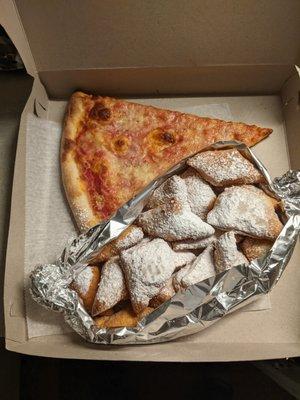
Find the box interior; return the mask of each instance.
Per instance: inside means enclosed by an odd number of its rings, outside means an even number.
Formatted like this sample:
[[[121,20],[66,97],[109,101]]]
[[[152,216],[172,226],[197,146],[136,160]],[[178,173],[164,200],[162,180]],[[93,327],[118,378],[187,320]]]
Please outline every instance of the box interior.
[[[166,344],[143,346],[143,350],[138,350],[139,346],[119,349],[108,350],[100,346],[95,354],[95,346],[85,345],[83,351],[76,353],[80,340],[72,335],[55,335],[36,338],[25,341],[26,335],[26,323],[22,307],[23,298],[19,296],[18,289],[23,283],[23,277],[19,272],[16,280],[15,270],[21,267],[24,255],[20,254],[20,265],[10,265],[9,270],[15,276],[14,280],[9,282],[10,291],[17,294],[15,298],[10,297],[11,305],[10,314],[7,318],[7,331],[6,335],[8,348],[17,351],[34,351],[36,355],[42,352],[54,356],[60,354],[67,357],[105,359],[152,360],[186,361],[256,359],[269,357],[273,345],[274,357],[284,356],[287,350],[286,345],[280,343],[288,343],[290,351],[295,351],[300,333],[300,305],[297,301],[291,308],[290,299],[297,295],[297,290],[300,280],[300,272],[296,265],[299,255],[299,247],[295,252],[286,272],[274,290],[271,294],[272,310],[245,313],[239,312],[235,315],[229,316],[204,332]],[[254,152],[264,163],[273,177],[280,175],[290,168],[290,162],[282,110],[281,97],[274,96],[190,97],[134,99],[140,102],[179,110],[183,107],[196,107],[200,104],[214,104],[227,103],[235,119],[255,123],[273,128],[274,132],[268,139],[255,146]],[[52,121],[62,121],[66,103],[62,101],[48,101],[47,106],[47,118]],[[175,343],[177,348],[185,348],[178,354],[173,353]],[[222,348],[221,352],[208,351],[208,348]],[[64,352],[59,349],[60,343],[64,343]],[[239,351],[238,355],[233,348],[236,344]],[[20,157],[25,159],[25,154],[21,151]],[[290,343],[294,343],[294,347],[290,347]],[[285,293],[289,293],[288,300]],[[267,349],[262,350],[265,344]]]
[[[300,119],[299,96],[299,76],[293,65],[299,61],[299,45],[300,27],[297,22],[300,11],[298,2],[289,1],[290,8],[280,1],[273,2],[271,10],[267,1],[251,2],[234,0],[229,8],[214,1],[190,2],[186,12],[178,12],[184,5],[178,1],[162,3],[156,1],[136,8],[131,0],[117,10],[107,1],[99,3],[91,2],[87,8],[81,1],[74,1],[71,7],[64,2],[56,0],[43,4],[34,0],[17,0],[8,4],[4,20],[10,29],[6,28],[20,52],[28,70],[35,78],[32,93],[24,110],[19,135],[15,169],[5,282],[6,343],[8,349],[29,354],[77,358],[128,360],[179,361],[221,361],[288,357],[300,354],[300,304],[296,301],[300,281],[299,258],[299,245],[295,250],[286,272],[271,294],[272,310],[255,313],[241,313],[229,316],[204,332],[169,343],[146,346],[109,347],[86,345],[75,335],[55,335],[27,340],[22,288],[23,284],[24,228],[25,136],[24,127],[27,113],[32,113],[51,120],[61,120],[64,103],[54,99],[66,99],[75,88],[110,95],[139,96],[139,101],[171,108],[184,97],[186,104],[196,102],[229,102],[236,120],[275,128],[271,137],[255,147],[254,152],[261,158],[273,177],[281,174],[291,167],[299,168],[299,137]],[[265,96],[248,96],[261,93]]]

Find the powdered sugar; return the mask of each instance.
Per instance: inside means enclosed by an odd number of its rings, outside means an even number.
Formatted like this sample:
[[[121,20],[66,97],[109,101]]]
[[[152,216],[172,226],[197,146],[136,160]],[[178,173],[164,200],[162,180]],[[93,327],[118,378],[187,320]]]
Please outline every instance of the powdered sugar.
[[[199,255],[193,263],[191,268],[186,275],[182,278],[182,283],[181,281],[183,287],[187,287],[202,281],[216,274],[214,266],[213,253],[213,247],[209,246]]]
[[[248,260],[246,258],[237,248],[234,232],[230,231],[225,233],[221,236],[220,236],[218,240],[215,244],[215,254],[214,252],[215,260],[215,267],[217,272],[219,273],[240,264],[248,264]]]
[[[208,213],[207,222],[217,228],[224,230],[233,230],[251,236],[265,238],[275,239],[282,229],[282,225],[275,211],[271,200],[263,191],[253,186],[243,185],[245,186],[235,186],[225,189],[219,196],[213,209]]]
[[[218,150],[202,152],[189,159],[187,163],[198,171],[203,178],[215,186],[223,186],[235,184],[245,184],[261,182],[263,178],[259,171],[254,167],[252,163],[242,156],[237,149],[231,149],[227,150]]]
[[[186,239],[199,239],[207,237],[214,233],[214,229],[189,210],[173,200],[167,204],[142,213],[138,219],[138,223],[146,233],[152,236],[160,237],[166,240],[172,241]]]
[[[181,177],[186,185],[188,197],[188,202],[190,206],[192,212],[199,216],[200,218],[205,219],[208,212],[213,206],[216,196],[209,184],[204,181],[195,170],[189,167],[181,176]]]
[[[202,281],[216,274],[214,266],[213,251],[213,246],[208,246],[195,260],[193,263],[180,270],[175,276],[173,282],[174,286],[178,291],[180,287],[185,288],[192,285]]]
[[[184,181],[180,176],[174,175],[168,179],[160,186],[156,189],[147,204],[148,208],[152,208],[166,204],[170,201],[174,200],[178,202],[182,205],[188,205],[188,195],[186,186]]]
[[[92,312],[93,316],[97,315],[111,308],[121,301],[129,297],[128,292],[126,287],[124,275],[119,263],[119,257],[114,257],[107,261],[104,265],[101,271],[101,277],[93,308]]]
[[[175,264],[175,268],[176,270],[182,267],[187,264],[191,263],[196,257],[194,253],[182,251],[183,252],[176,252]]]
[[[121,252],[122,267],[126,277],[127,284],[130,294],[133,308],[137,314],[147,307],[151,298],[158,294],[167,281],[171,276],[176,267],[176,261],[177,255],[163,239],[155,239],[150,242],[143,244],[139,244],[133,248]]]
[[[73,281],[75,286],[80,293],[81,295],[85,296],[87,293],[89,289],[94,275],[93,274],[93,266],[87,266],[78,274],[74,277],[74,281]]]

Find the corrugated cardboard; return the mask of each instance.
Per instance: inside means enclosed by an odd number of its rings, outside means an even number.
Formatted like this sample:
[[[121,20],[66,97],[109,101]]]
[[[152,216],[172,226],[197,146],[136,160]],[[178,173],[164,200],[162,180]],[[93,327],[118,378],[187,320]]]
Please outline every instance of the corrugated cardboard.
[[[276,135],[257,146],[257,152],[273,175],[284,172],[290,164],[293,168],[299,167],[299,131],[300,127],[299,98],[299,76],[294,66],[299,55],[299,3],[295,1],[273,1],[271,9],[269,1],[237,1],[220,3],[215,1],[190,2],[186,5],[178,1],[155,2],[86,2],[74,1],[71,5],[62,1],[42,2],[31,0],[19,0],[15,3],[8,1],[2,23],[26,59],[28,70],[35,78],[32,92],[22,116],[16,160],[5,282],[5,305],[6,345],[8,349],[29,354],[77,358],[124,360],[184,361],[241,360],[286,357],[300,355],[300,305],[297,299],[300,280],[300,271],[297,267],[300,260],[299,246],[295,252],[287,270],[271,295],[272,310],[255,313],[240,313],[232,315],[202,333],[173,342],[148,346],[102,347],[85,344],[75,335],[57,335],[27,340],[23,295],[24,221],[25,119],[29,112],[46,118],[54,112],[57,102],[51,98],[66,98],[76,88],[87,89],[107,94],[122,95],[156,96],[160,94],[183,96],[226,93],[243,95],[257,93],[275,95],[269,98],[243,98],[235,97],[231,99],[236,114],[241,120],[275,127]],[[211,97],[205,101],[215,101]]]

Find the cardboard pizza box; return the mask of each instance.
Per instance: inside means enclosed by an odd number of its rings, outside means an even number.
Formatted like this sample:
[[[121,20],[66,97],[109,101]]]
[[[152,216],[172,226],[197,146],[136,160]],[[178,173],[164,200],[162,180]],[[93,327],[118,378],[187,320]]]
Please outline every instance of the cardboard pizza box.
[[[32,0],[0,0],[0,21],[19,51],[28,72],[34,79],[31,94],[22,113],[15,165],[4,291],[6,348],[12,351],[41,356],[105,360],[180,361],[216,361],[249,360],[300,356],[300,303],[298,299],[300,280],[300,253],[298,245],[284,275],[271,294],[271,308],[263,311],[234,313],[203,332],[168,343],[138,346],[98,346],[85,343],[75,333],[59,334],[28,338],[23,288],[25,247],[26,121],[31,114],[46,120],[61,122],[65,102],[75,89],[97,93],[141,99],[144,103],[173,108],[182,108],[202,104],[225,103],[229,105],[235,119],[274,128],[272,136],[255,147],[255,151],[265,164],[273,177],[282,174],[289,168],[299,168],[300,124],[299,94],[300,90],[299,65],[300,3],[292,0],[271,2],[235,0],[230,2],[198,1],[180,2],[176,0],[147,2],[128,1],[116,4],[110,1],[92,2],[54,0],[48,3]]]

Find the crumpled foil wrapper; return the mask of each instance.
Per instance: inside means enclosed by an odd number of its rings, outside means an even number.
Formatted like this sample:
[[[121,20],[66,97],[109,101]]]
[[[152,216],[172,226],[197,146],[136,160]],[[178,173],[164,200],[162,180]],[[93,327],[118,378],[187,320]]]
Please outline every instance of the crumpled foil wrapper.
[[[126,327],[110,329],[95,327],[93,320],[84,308],[76,292],[69,287],[75,274],[84,268],[95,253],[110,241],[120,235],[138,216],[154,190],[169,177],[186,169],[185,159],[149,185],[135,197],[118,210],[109,221],[99,224],[70,242],[63,251],[61,256],[55,263],[37,266],[31,275],[31,294],[38,303],[49,309],[63,313],[66,322],[87,341],[100,344],[141,344],[168,341],[183,336],[198,332],[206,328],[231,312],[251,302],[270,291],[280,278],[289,261],[296,243],[300,228],[300,171],[289,171],[281,177],[272,181],[266,169],[247,146],[242,143],[234,141],[218,142],[205,149],[236,148],[254,164],[267,179],[263,189],[282,201],[283,209],[281,217],[284,227],[268,254],[263,258],[254,260],[248,265],[240,265],[189,287],[183,292],[179,292],[172,298],[141,320],[135,328]]]

